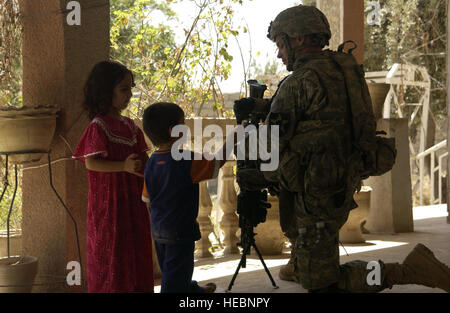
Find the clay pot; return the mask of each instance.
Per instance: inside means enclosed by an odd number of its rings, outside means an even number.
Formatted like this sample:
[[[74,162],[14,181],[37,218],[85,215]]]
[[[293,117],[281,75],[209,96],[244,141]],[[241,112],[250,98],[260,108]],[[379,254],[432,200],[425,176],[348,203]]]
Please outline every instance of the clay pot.
[[[0,293],[27,293],[31,292],[38,269],[38,261],[37,257],[31,256],[12,256],[8,257],[0,258]]]
[[[47,108],[28,108],[0,110],[0,128],[1,132],[0,141],[0,153],[11,153],[24,151],[33,152],[48,151],[50,147],[55,131],[57,114],[58,109],[45,107]],[[9,154],[9,160],[14,164],[23,164],[38,161],[42,157],[43,153],[33,153],[29,154]]]
[[[22,250],[22,231],[19,229],[11,229],[10,232],[9,236],[10,246],[10,255],[20,255]],[[0,258],[8,255],[7,243],[8,241],[7,232],[6,230],[2,230],[1,232],[0,230]]]
[[[368,186],[363,186],[360,192],[354,195],[354,199],[358,206],[358,207],[350,211],[349,216],[346,222],[340,230],[339,235],[339,240],[344,243],[365,243],[361,228],[361,223],[366,220],[369,214],[370,210],[370,200],[371,188]]]
[[[267,210],[266,221],[257,225],[254,230],[256,234],[255,239],[255,243],[262,255],[280,255],[288,239],[284,235],[283,231],[281,229],[279,219],[279,203],[278,198],[270,195],[269,194],[268,199],[269,203],[273,206]]]
[[[390,84],[380,83],[367,83],[372,102],[372,105],[374,113],[375,119],[379,119],[383,117],[383,112],[384,104],[385,100],[390,88]]]

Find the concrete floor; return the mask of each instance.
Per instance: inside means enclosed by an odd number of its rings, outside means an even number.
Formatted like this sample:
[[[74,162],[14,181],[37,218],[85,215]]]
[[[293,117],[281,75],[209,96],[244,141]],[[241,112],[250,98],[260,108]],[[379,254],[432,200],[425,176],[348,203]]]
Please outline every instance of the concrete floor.
[[[414,223],[414,232],[410,233],[382,234],[365,234],[366,244],[345,245],[340,247],[341,263],[359,259],[367,261],[401,262],[417,243],[422,243],[431,249],[439,260],[450,266],[450,224],[447,224],[447,210],[446,205],[438,205],[434,206],[418,207],[413,209]],[[280,266],[286,264],[289,257],[288,250],[281,255],[263,257],[279,289],[274,289],[255,252],[247,258],[247,267],[240,270],[231,292],[236,293],[306,293],[305,289],[295,282],[282,281],[278,277]],[[213,259],[202,258],[195,261],[195,266],[193,278],[202,285],[211,282],[217,283],[217,293],[225,293],[239,262],[241,255],[219,256]],[[416,285],[405,285],[401,286],[395,286],[390,290],[382,291],[388,293],[443,293],[443,290]],[[160,291],[159,281],[155,281],[155,293]]]

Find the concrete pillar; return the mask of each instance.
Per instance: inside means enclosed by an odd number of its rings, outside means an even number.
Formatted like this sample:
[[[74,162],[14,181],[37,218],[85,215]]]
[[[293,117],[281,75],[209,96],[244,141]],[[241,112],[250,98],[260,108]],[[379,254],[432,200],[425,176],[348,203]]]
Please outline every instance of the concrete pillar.
[[[330,25],[332,36],[330,42],[330,49],[336,50],[339,44],[345,41],[350,40],[354,41],[358,47],[353,53],[358,63],[362,64],[364,60],[364,1],[360,0],[318,0],[316,5],[326,16]]]
[[[365,228],[374,233],[385,233],[408,232],[414,232],[412,210],[412,202],[409,154],[408,129],[408,119],[379,119],[377,122],[377,130],[384,130],[388,137],[395,137],[397,153],[396,162],[391,171],[381,176],[373,176],[366,180],[364,183],[372,188],[370,203],[370,211]]]
[[[23,15],[24,27],[23,50],[23,103],[28,106],[49,105],[58,105],[61,110],[57,122],[57,130],[51,146],[51,160],[70,156],[82,133],[89,122],[82,108],[82,89],[87,76],[94,64],[109,57],[109,0],[79,0],[81,7],[81,26],[70,26],[67,22],[67,16],[71,11],[66,8],[69,1],[61,0],[20,0],[21,11]],[[43,292],[62,292],[66,290],[65,277],[68,272],[66,268],[68,261],[78,260],[78,256],[73,224],[60,204],[50,187],[47,167],[24,171],[23,180],[23,254],[39,257],[39,270],[36,282],[42,282],[42,275],[58,276],[59,283],[54,283],[55,278],[45,279],[48,284],[34,287],[34,291]],[[85,231],[88,187],[87,172],[82,164],[74,161],[64,161],[52,165],[54,185],[76,220],[78,228],[82,254],[83,269],[86,270],[85,251]],[[78,287],[70,290],[83,291]],[[40,162],[44,164],[47,161],[43,158]],[[69,148],[64,141],[68,141]]]
[[[447,79],[446,80],[447,96],[446,100],[447,112],[447,151],[450,151],[450,79],[449,75],[450,69],[450,14],[450,1],[447,0],[447,27],[446,36],[447,40],[446,66]],[[450,225],[450,199],[449,195],[450,189],[449,191],[450,185],[450,155],[447,159],[447,173],[446,177],[447,181],[446,188],[447,197],[446,195],[447,203],[447,208],[448,212],[447,221]]]

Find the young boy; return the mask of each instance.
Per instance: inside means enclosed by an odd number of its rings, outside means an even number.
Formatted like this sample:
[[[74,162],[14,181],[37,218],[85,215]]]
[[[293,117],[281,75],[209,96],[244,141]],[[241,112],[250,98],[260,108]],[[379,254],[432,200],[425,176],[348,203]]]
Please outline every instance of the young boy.
[[[217,177],[219,169],[226,161],[225,149],[226,143],[213,160],[208,160],[203,157],[199,160],[194,160],[194,154],[190,151],[190,158],[176,161],[171,154],[172,146],[179,138],[171,137],[172,128],[177,125],[184,124],[184,112],[179,106],[173,103],[159,102],[151,105],[144,110],[143,121],[144,132],[158,149],[151,156],[146,165],[145,172],[145,185],[143,195],[143,200],[150,203],[149,207],[151,215],[151,227],[158,259],[162,272],[161,293],[172,292],[184,293],[189,292],[211,293],[217,288],[213,282],[203,287],[198,286],[196,282],[191,280],[194,267],[194,256],[195,242],[202,237],[196,220],[198,213],[199,189],[199,182]]]

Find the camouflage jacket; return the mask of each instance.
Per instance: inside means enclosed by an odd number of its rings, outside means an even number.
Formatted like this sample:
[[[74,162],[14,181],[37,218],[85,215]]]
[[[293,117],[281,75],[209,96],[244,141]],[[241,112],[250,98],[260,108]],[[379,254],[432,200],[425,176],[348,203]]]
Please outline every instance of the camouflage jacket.
[[[352,197],[357,179],[351,171],[351,118],[343,73],[338,68],[329,55],[330,51],[326,50],[319,53],[312,53],[303,55],[295,61],[293,73],[283,80],[272,101],[270,112],[265,123],[280,126],[280,164],[276,175],[283,189],[302,194],[307,211],[324,218],[341,215],[343,210],[347,211],[355,206]],[[265,173],[266,179],[273,180],[273,173]]]

